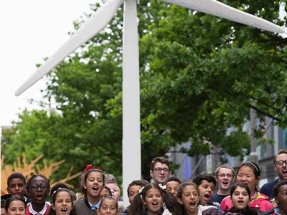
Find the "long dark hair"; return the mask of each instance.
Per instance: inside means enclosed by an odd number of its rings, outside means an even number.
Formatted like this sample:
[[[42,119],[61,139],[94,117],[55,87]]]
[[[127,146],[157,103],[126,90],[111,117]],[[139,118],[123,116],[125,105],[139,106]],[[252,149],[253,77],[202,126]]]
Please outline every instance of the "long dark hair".
[[[25,200],[22,196],[16,195],[14,196],[12,196],[5,201],[5,209],[7,213],[8,211],[8,210],[10,203],[17,200],[23,202],[25,211],[26,209],[26,204]]]
[[[198,197],[199,200],[199,192],[197,184],[190,180],[185,180],[187,181],[183,181],[178,188],[177,193],[176,195],[178,199],[182,199],[183,193],[183,189],[188,186],[192,186],[196,189]],[[186,214],[185,209],[182,203],[181,205],[180,203],[182,214]]]
[[[175,197],[170,193],[161,188],[158,184],[154,183],[150,183],[143,187],[143,188],[135,197],[131,204],[129,211],[129,214],[134,215],[141,215],[145,213],[146,211],[145,204],[144,206],[143,200],[146,196],[147,195],[147,191],[153,188],[156,189],[158,189],[162,197],[166,207],[169,211],[171,213],[174,215],[180,215],[181,213],[181,208]]]
[[[88,171],[84,172],[82,176],[81,175],[80,187],[80,191],[86,198],[87,192],[87,190],[83,187],[85,187],[86,181],[90,173],[95,172],[101,173],[103,178],[103,185],[105,180],[105,176],[104,174],[101,170],[97,169],[89,169]]]

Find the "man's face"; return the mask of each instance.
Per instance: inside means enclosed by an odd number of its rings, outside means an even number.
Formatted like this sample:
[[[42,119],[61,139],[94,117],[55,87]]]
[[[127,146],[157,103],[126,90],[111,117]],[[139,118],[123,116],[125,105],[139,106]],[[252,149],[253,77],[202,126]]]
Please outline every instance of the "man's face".
[[[165,179],[169,178],[171,173],[169,168],[168,165],[163,163],[158,162],[156,163],[155,164],[153,170],[150,170],[150,175],[157,184],[162,184],[167,180]]]
[[[276,161],[274,165],[274,168],[278,175],[280,180],[287,180],[287,154],[283,153],[277,156]]]

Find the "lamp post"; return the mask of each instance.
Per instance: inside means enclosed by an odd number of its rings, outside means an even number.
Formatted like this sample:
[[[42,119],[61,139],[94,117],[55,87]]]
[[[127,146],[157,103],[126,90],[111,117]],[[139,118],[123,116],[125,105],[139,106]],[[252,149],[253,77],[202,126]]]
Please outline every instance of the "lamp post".
[[[250,108],[250,141],[250,148],[249,161],[252,161],[258,164],[258,156],[256,150],[256,142],[257,142],[255,137],[254,136],[254,132],[256,128],[256,111],[252,108]]]

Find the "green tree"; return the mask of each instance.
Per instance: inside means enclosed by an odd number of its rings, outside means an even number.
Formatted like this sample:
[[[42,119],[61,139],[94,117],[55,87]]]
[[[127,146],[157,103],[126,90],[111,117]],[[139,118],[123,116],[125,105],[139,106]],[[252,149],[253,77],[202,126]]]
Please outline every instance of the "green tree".
[[[188,149],[182,149],[190,155],[201,154],[209,154],[212,147],[217,146],[232,156],[249,154],[249,137],[242,129],[244,123],[249,117],[250,108],[256,109],[259,119],[268,116],[273,118],[282,126],[286,126],[286,113],[284,109],[286,105],[286,96],[285,92],[286,84],[286,40],[271,33],[252,28],[172,5],[168,8],[160,11],[161,20],[156,24],[152,23],[151,32],[143,36],[141,40],[141,53],[144,59],[148,59],[145,73],[142,73],[142,85],[143,91],[142,96],[143,110],[147,110],[143,122],[157,130],[165,131],[163,135],[170,139],[176,144],[191,141],[193,145]],[[258,2],[242,1],[226,1],[232,6],[243,9],[250,13],[256,14],[281,25],[283,23],[278,20],[279,2],[262,1]],[[238,129],[227,136],[226,129],[232,127]]]
[[[199,154],[209,154],[213,145],[222,148],[221,152],[236,156],[249,152],[249,137],[242,129],[243,124],[248,120],[250,107],[256,109],[259,118],[266,116],[276,119],[280,126],[286,126],[286,114],[283,110],[286,105],[286,40],[277,35],[176,6],[153,0],[142,0],[138,6],[140,49],[141,93],[141,130],[142,152],[142,173],[144,178],[148,178],[151,159],[156,156],[162,156],[173,146],[191,141],[191,148],[182,150],[190,155]],[[11,144],[6,144],[5,154],[10,153],[9,161],[13,161],[13,156],[20,143],[25,145],[22,150],[27,150],[31,153],[44,152],[45,157],[58,160],[66,159],[64,169],[74,166],[75,172],[80,171],[89,163],[101,166],[104,171],[121,176],[122,113],[121,94],[122,71],[121,67],[122,55],[122,7],[106,29],[79,49],[53,70],[49,76],[45,98],[56,103],[56,112],[48,113],[35,111],[31,113],[25,112],[15,128],[18,132],[6,138],[11,140]],[[279,1],[272,1],[263,0],[259,2],[227,0],[228,4],[280,24],[278,17]],[[225,134],[230,127],[237,129],[228,135]],[[75,29],[80,27],[84,21],[75,22]],[[93,9],[99,8],[98,3]]]

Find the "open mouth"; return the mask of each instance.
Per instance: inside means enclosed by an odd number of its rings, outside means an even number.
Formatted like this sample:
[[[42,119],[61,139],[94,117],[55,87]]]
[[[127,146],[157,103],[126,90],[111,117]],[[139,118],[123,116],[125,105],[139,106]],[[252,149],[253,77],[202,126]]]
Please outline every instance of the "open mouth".
[[[42,195],[37,195],[36,198],[37,201],[42,201],[43,197]]]
[[[99,189],[99,187],[97,186],[93,186],[92,189],[98,191]]]
[[[239,203],[237,204],[244,204],[244,202],[245,201],[241,200],[236,201]]]
[[[211,197],[211,193],[205,193],[204,198],[209,199]]]
[[[151,206],[154,210],[158,210],[161,206],[161,204],[157,201],[153,201],[152,203],[151,201]]]
[[[192,200],[189,204],[190,208],[192,209],[197,208],[197,206],[195,202],[193,201]]]

